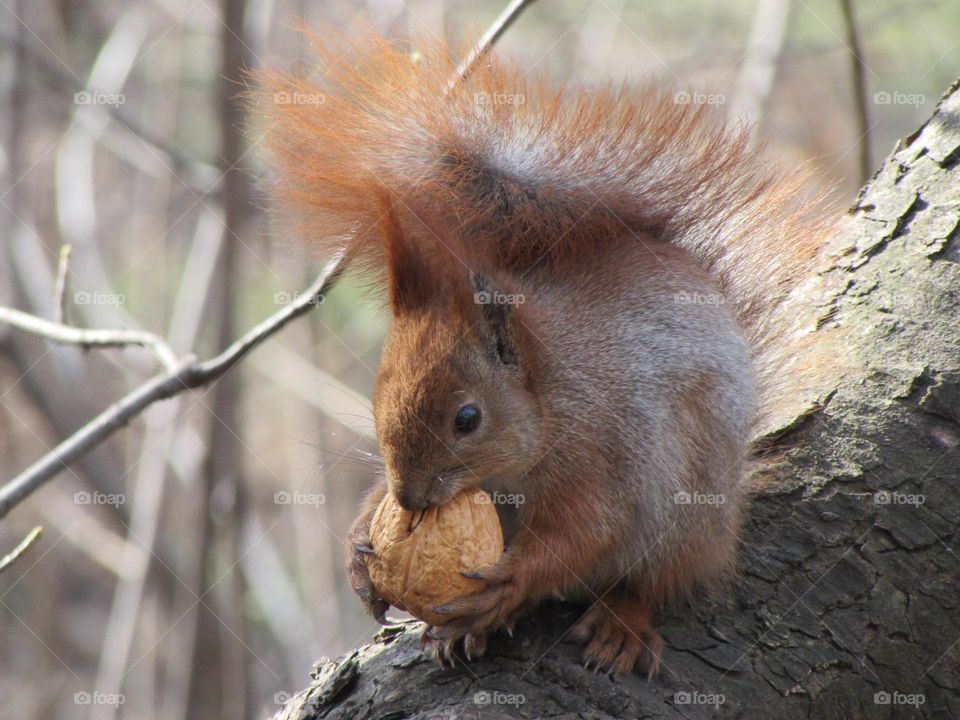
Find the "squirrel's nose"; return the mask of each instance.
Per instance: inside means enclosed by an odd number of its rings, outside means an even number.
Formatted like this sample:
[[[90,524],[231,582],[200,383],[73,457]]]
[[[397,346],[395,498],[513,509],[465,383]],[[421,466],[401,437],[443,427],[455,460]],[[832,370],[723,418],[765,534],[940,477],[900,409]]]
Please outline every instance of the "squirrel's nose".
[[[412,488],[407,487],[402,489],[395,493],[396,500],[403,509],[412,512],[418,512],[425,509],[428,505],[423,495],[415,492]]]

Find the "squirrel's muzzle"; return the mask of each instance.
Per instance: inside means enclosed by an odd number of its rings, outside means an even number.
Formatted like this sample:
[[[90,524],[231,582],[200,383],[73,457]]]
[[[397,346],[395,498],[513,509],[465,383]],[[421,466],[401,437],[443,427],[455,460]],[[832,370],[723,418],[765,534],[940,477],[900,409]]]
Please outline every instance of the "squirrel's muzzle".
[[[399,505],[405,510],[412,512],[419,512],[430,506],[426,499],[425,493],[417,492],[414,488],[406,487],[394,493],[394,494]]]

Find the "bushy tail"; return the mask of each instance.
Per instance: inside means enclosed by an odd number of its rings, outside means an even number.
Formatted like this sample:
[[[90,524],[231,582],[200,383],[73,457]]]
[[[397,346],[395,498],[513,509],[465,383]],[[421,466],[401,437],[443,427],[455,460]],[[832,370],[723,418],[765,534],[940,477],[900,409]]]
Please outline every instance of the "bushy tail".
[[[256,101],[275,178],[272,194],[282,217],[296,219],[295,232],[320,247],[346,245],[358,260],[381,266],[380,199],[385,189],[420,219],[453,229],[451,242],[464,243],[503,271],[525,273],[535,264],[575,264],[586,254],[616,250],[616,244],[652,237],[685,247],[715,276],[759,354],[761,370],[776,374],[782,365],[773,346],[784,334],[784,320],[777,311],[786,295],[808,271],[827,228],[812,221],[821,205],[804,194],[801,174],[784,175],[749,150],[746,130],[725,128],[705,105],[689,102],[691,96],[657,85],[612,85],[575,91],[552,86],[544,76],[525,77],[515,63],[491,55],[479,63],[464,82],[450,82],[466,50],[427,40],[404,46],[369,32],[358,40],[312,38],[318,65],[308,73],[264,72]]]

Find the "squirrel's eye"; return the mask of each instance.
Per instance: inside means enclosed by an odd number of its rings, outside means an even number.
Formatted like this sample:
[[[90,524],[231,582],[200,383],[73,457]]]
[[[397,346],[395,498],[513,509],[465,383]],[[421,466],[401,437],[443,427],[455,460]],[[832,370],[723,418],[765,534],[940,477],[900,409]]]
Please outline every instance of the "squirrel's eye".
[[[478,427],[481,417],[481,412],[479,406],[472,404],[468,404],[461,407],[458,411],[455,417],[455,430],[461,434],[466,434],[472,432]]]

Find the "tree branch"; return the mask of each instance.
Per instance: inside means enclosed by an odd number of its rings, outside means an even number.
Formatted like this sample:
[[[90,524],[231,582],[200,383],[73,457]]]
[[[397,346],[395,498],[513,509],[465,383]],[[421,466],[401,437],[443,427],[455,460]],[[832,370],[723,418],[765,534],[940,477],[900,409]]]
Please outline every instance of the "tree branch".
[[[346,255],[342,252],[336,254],[310,287],[294,301],[250,330],[217,356],[202,362],[193,357],[177,360],[167,373],[154,378],[134,390],[104,411],[0,489],[0,518],[5,517],[12,508],[69,464],[81,457],[100,442],[155,402],[169,398],[186,390],[204,385],[223,375],[255,347],[294,319],[308,312],[332,286],[346,266]],[[4,314],[14,313],[14,317],[26,314],[4,308]],[[39,321],[41,328],[47,322],[28,315],[30,322]],[[80,331],[85,332],[109,332],[105,331]]]
[[[37,526],[18,544],[16,548],[0,560],[0,574],[8,569],[33,545],[37,542],[42,535],[43,529],[41,526]]]
[[[463,81],[473,68],[478,60],[488,51],[519,16],[525,8],[532,4],[536,0],[512,0],[509,4],[501,13],[464,60],[458,66],[448,86],[448,92],[459,82]]]
[[[840,0],[846,35],[847,47],[850,55],[852,88],[854,99],[859,137],[858,141],[860,182],[866,182],[872,169],[871,158],[871,144],[869,116],[867,102],[867,91],[864,70],[866,66],[860,41],[852,0]]]
[[[69,244],[65,244],[61,248],[58,259],[57,273],[55,283],[54,294],[55,322],[60,324],[69,325],[66,295],[68,283],[69,260],[71,255],[72,249]]]
[[[107,348],[114,348],[130,346],[140,346],[150,349],[166,369],[172,372],[177,368],[179,361],[172,348],[160,337],[152,333],[143,331],[92,329],[77,328],[57,322],[49,321],[31,314],[11,308],[0,307],[0,322],[4,322],[30,333],[49,339],[57,343],[78,345],[86,349],[94,347]]]

